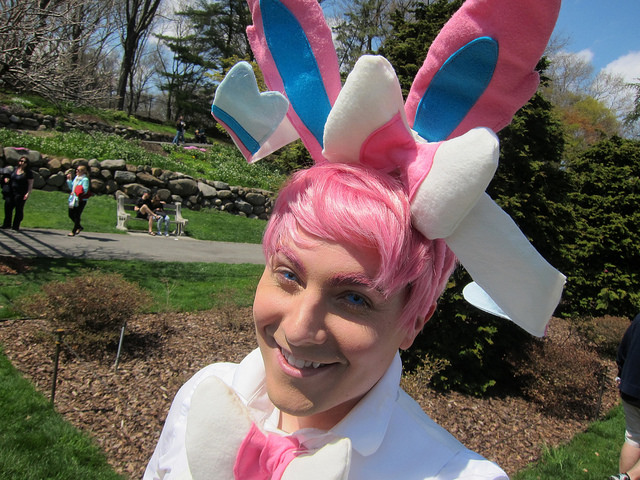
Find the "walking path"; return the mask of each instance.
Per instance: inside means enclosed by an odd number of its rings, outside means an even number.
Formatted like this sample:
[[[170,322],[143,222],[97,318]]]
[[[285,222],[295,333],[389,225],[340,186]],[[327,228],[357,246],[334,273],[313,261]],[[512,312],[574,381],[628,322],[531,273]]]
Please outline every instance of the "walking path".
[[[260,245],[226,242],[217,242],[197,240],[187,237],[171,237],[151,236],[145,233],[110,234],[106,233],[84,232],[74,237],[67,237],[68,231],[28,228],[17,231],[0,229],[0,255],[28,257],[106,259],[194,262],[223,263],[242,263],[265,264]]]

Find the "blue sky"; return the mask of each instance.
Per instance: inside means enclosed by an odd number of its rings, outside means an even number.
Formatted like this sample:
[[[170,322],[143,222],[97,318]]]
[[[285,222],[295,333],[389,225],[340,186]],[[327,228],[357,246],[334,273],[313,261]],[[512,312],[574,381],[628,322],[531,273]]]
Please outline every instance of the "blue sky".
[[[570,41],[566,48],[569,52],[582,54],[591,61],[597,71],[602,69],[623,75],[627,81],[633,81],[640,76],[640,0],[610,0],[606,2],[599,0],[562,0],[559,18],[553,35],[568,36]]]

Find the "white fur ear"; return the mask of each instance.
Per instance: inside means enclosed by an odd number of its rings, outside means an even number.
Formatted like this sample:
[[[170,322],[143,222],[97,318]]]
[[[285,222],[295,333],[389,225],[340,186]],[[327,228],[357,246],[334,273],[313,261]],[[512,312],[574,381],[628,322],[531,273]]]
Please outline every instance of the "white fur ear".
[[[347,480],[349,474],[351,459],[351,441],[347,438],[342,438],[334,442],[329,443],[317,451],[310,455],[301,455],[292,460],[284,472],[281,480]]]
[[[404,111],[404,106],[401,89],[393,67],[384,57],[379,56],[365,55],[358,60],[348,77],[327,119],[324,131],[324,145],[323,156],[333,163],[356,163],[360,161],[361,146],[370,135],[400,113],[409,132],[409,128]]]
[[[226,384],[216,377],[209,377],[200,383],[192,396],[191,407],[188,413],[185,444],[189,466],[193,480],[234,480],[233,469],[239,447],[249,431],[252,423],[247,409],[238,397]]]
[[[449,237],[464,218],[474,206],[489,184],[497,168],[499,153],[499,144],[497,136],[490,129],[478,127],[459,137],[443,142],[436,152],[431,170],[417,190],[411,204],[411,209],[414,226],[429,239],[444,238]]]

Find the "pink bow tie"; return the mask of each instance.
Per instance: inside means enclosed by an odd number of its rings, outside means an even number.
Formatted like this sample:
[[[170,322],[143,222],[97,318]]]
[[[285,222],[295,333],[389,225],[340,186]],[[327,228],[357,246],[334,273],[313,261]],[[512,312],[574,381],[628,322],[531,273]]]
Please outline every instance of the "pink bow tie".
[[[236,480],[280,480],[288,464],[296,457],[306,451],[300,444],[298,440],[292,437],[284,437],[274,434],[264,433],[253,423],[251,429],[240,446],[234,466],[234,476]]]

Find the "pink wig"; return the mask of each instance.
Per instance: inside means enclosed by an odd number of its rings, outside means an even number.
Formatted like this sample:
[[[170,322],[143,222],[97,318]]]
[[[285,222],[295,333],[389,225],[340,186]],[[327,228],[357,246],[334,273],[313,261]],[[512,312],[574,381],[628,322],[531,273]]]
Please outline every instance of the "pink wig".
[[[330,241],[352,246],[374,248],[380,256],[380,267],[374,282],[387,295],[392,295],[407,287],[407,297],[400,324],[407,328],[411,327],[416,318],[425,317],[444,289],[455,264],[455,256],[442,240],[429,240],[412,227],[408,195],[401,183],[391,176],[362,165],[323,163],[294,174],[279,194],[274,210],[263,239],[263,251],[268,262],[279,249],[290,242],[303,247],[301,232]]]

